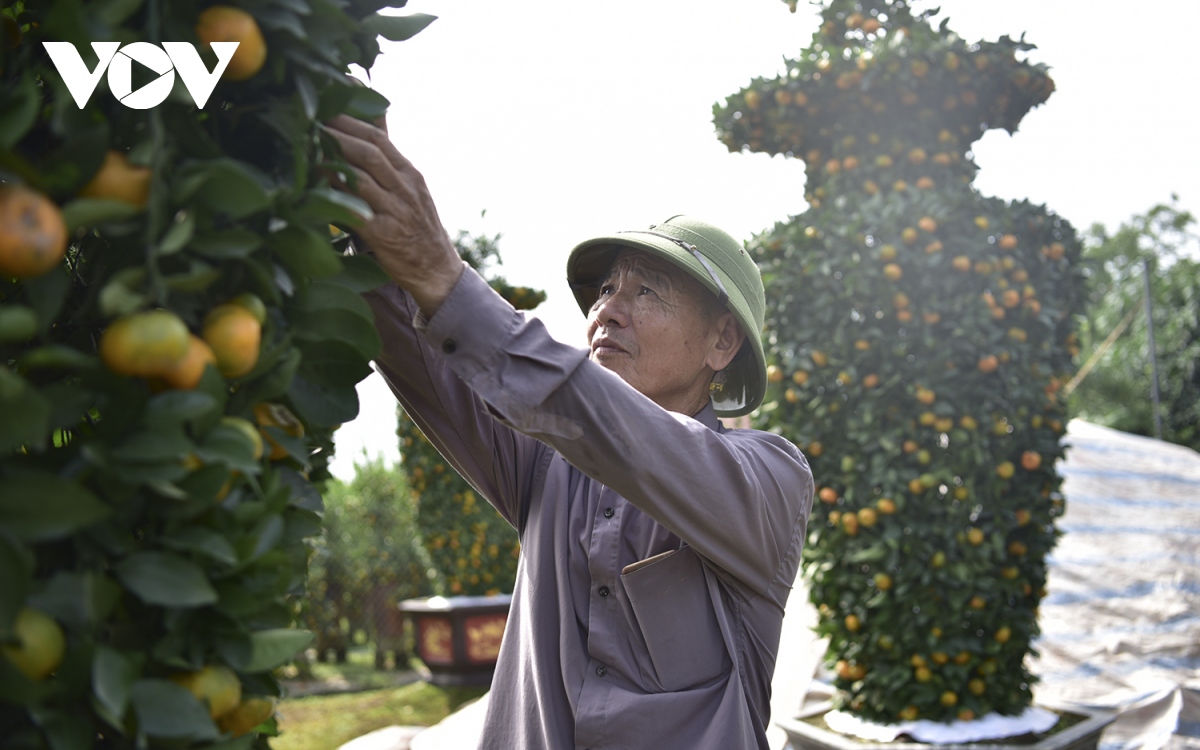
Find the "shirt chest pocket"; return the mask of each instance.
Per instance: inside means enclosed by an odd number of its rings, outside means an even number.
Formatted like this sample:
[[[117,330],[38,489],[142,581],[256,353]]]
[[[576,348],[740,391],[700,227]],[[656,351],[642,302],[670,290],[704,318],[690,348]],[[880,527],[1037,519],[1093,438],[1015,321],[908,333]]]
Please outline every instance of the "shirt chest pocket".
[[[686,546],[679,550],[669,552],[626,566],[621,577],[628,598],[647,646],[648,653],[662,690],[678,691],[707,682],[729,672],[732,664],[713,609],[701,562],[692,549]]]

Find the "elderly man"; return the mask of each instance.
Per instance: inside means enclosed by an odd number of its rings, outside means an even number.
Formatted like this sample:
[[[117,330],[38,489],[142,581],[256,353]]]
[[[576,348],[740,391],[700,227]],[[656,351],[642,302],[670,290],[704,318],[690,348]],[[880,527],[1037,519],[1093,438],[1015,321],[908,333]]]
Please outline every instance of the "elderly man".
[[[396,283],[368,294],[385,347],[377,364],[401,403],[443,455],[519,531],[522,551],[508,625],[495,673],[481,747],[510,749],[617,748],[766,748],[770,689],[785,603],[796,573],[813,495],[812,475],[800,451],[777,434],[723,428],[717,416],[746,414],[761,402],[767,382],[759,334],[765,304],[760,274],[739,243],[710,224],[679,216],[647,229],[594,238],[573,249],[566,274],[587,321],[588,351],[555,342],[538,321],[515,311],[457,257],[420,175],[379,129],[343,116],[328,126],[357,172],[356,189],[377,214],[358,234]]]

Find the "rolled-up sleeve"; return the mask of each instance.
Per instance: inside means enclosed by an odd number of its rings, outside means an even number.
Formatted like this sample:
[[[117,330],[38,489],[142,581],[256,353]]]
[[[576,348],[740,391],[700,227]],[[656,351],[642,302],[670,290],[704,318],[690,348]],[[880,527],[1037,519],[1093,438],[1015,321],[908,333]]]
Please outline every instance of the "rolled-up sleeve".
[[[617,375],[589,360],[585,350],[552,340],[540,321],[516,311],[473,272],[467,271],[424,330],[432,350],[441,352],[446,363],[503,422],[523,434],[550,445],[581,471],[616,491],[694,548],[697,552],[757,593],[764,594],[779,580],[785,557],[801,542],[813,499],[813,480],[807,463],[798,449],[781,436],[753,430],[717,431],[690,417],[666,411],[622,381]]]

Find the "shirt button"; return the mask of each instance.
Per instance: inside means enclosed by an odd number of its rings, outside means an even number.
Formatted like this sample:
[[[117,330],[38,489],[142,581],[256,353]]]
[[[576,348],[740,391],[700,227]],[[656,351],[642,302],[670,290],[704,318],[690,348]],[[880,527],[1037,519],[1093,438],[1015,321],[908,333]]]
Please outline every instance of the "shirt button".
[[[613,508],[609,507],[604,510],[603,514],[605,518],[612,518],[615,512]]]
[[[599,595],[602,597],[607,597],[610,592],[609,588],[606,586],[601,586],[598,591]]]
[[[606,676],[607,670],[604,665],[600,665],[596,667],[595,672],[597,676],[602,677]]]
[[[445,339],[442,344],[442,348],[443,352],[447,354],[454,354],[457,348],[457,342],[453,339]]]

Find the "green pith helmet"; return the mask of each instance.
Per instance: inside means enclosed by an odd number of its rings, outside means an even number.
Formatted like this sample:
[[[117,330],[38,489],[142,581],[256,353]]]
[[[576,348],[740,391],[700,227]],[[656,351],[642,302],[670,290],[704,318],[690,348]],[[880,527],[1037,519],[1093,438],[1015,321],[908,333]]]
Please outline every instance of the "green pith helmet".
[[[710,393],[718,416],[731,417],[749,413],[761,403],[766,389],[766,368],[761,338],[765,307],[764,289],[758,268],[740,243],[721,229],[700,220],[678,215],[643,230],[629,230],[588,240],[573,248],[567,262],[567,278],[580,308],[586,316],[599,295],[599,284],[607,274],[618,252],[625,247],[642,250],[679,266],[719,298],[720,302],[733,313],[746,334],[746,340],[734,359],[723,371],[723,383]]]

